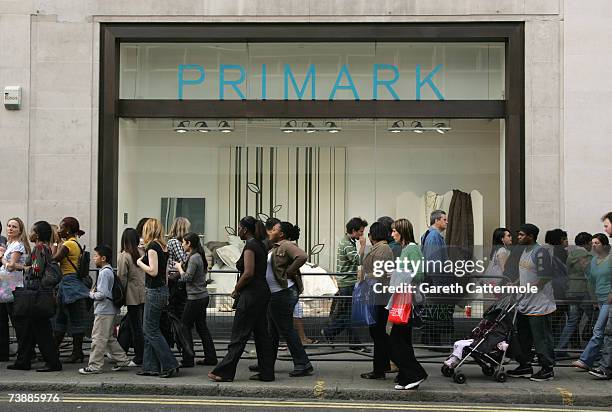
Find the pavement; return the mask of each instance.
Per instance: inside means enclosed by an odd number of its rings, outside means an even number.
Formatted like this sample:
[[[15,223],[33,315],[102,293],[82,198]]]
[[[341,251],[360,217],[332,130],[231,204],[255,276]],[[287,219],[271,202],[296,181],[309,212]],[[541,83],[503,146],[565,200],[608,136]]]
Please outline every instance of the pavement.
[[[64,365],[63,372],[43,373],[5,370],[7,363],[0,363],[0,393],[22,393],[95,394],[224,397],[261,398],[287,400],[297,399],[424,402],[461,403],[470,404],[543,405],[593,407],[603,407],[609,411],[612,406],[612,381],[596,381],[587,373],[568,367],[559,366],[555,370],[555,380],[546,382],[533,382],[523,378],[510,378],[504,383],[497,382],[491,377],[484,376],[477,365],[466,365],[461,369],[468,378],[465,384],[455,384],[452,379],[441,376],[440,367],[445,355],[421,350],[416,352],[419,358],[431,357],[424,366],[430,377],[415,391],[394,391],[393,375],[389,374],[385,380],[367,380],[360,378],[360,374],[371,370],[371,363],[366,356],[355,354],[335,354],[312,356],[315,373],[311,376],[293,379],[287,375],[293,369],[290,361],[278,360],[276,366],[276,381],[267,383],[249,380],[250,373],[247,368],[254,360],[243,359],[239,364],[236,379],[230,383],[216,383],[209,380],[206,375],[212,368],[203,366],[181,370],[178,377],[170,379],[137,376],[134,368],[113,373],[107,363],[104,374],[85,376],[78,374],[78,368],[86,365]],[[512,369],[515,365],[509,364],[505,370]],[[568,365],[570,361],[563,361],[560,365]]]

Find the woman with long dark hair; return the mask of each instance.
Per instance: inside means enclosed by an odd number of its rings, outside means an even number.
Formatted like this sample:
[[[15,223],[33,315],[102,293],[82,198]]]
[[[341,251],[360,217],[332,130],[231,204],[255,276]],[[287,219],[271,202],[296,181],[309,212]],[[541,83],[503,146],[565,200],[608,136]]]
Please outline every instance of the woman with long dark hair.
[[[271,294],[270,302],[268,308],[268,316],[270,329],[272,337],[274,359],[277,355],[280,337],[284,338],[293,359],[294,369],[288,376],[295,377],[306,376],[312,374],[313,368],[293,325],[293,315],[294,309],[303,290],[300,268],[307,260],[307,254],[294,243],[299,239],[300,229],[289,222],[282,222],[275,225],[268,233],[273,248],[268,256],[266,278]]]
[[[391,358],[399,370],[396,380],[395,390],[416,389],[428,376],[425,370],[415,357],[412,339],[412,334],[413,326],[410,321],[406,324],[393,324],[389,339]],[[395,241],[402,246],[402,251],[400,257],[400,262],[407,262],[406,267],[399,268],[405,271],[409,271],[413,274],[412,285],[417,285],[423,281],[423,271],[421,267],[423,260],[423,256],[419,246],[416,244],[412,225],[410,221],[406,219],[397,219],[392,226],[392,235]]]
[[[207,289],[206,275],[208,266],[204,251],[197,233],[190,232],[182,235],[182,246],[187,256],[187,263],[175,262],[175,269],[179,272],[181,279],[186,284],[187,300],[181,319],[183,326],[183,331],[193,351],[193,342],[192,331],[194,324],[202,342],[205,358],[197,363],[204,365],[216,365],[218,361],[213,340],[206,323],[206,312],[209,302],[209,295]],[[182,367],[194,367],[194,358],[183,351]]]
[[[77,239],[86,233],[80,229],[79,221],[73,217],[66,217],[59,223],[59,237],[65,241],[59,247],[54,255],[53,260],[59,263],[63,276],[62,280],[58,286],[59,306],[54,325],[55,343],[59,351],[64,335],[68,332],[72,337],[72,352],[69,358],[63,363],[83,363],[84,355],[82,348],[84,336],[91,331],[93,321],[92,302],[89,295],[90,282],[87,286],[84,282],[92,280],[79,277],[79,265],[83,249]]]
[[[146,221],[143,228],[143,239],[146,246],[144,255],[137,260],[137,264],[145,273],[145,300],[143,325],[144,339],[143,370],[137,373],[142,376],[158,376],[164,378],[170,378],[178,375],[179,365],[160,329],[161,314],[168,302],[169,294],[167,284],[167,271],[168,253],[164,239],[164,227],[158,219],[152,218]]]
[[[143,362],[144,345],[143,322],[143,315],[145,299],[145,273],[136,263],[141,257],[143,253],[139,247],[140,237],[137,231],[132,228],[126,228],[123,233],[121,239],[121,252],[117,260],[117,275],[121,281],[125,291],[125,300],[127,308],[127,324],[129,328],[133,344],[135,355],[129,366],[140,366]]]
[[[512,245],[512,236],[510,232],[507,228],[500,227],[495,229],[492,237],[491,250],[489,258],[489,264],[486,270],[485,279],[481,282],[484,284],[489,284],[496,285],[501,283],[505,268],[506,263],[510,255],[510,248]]]
[[[267,249],[263,242],[266,237],[266,232],[263,223],[250,215],[241,219],[238,226],[238,236],[246,242],[241,256],[236,265],[240,273],[240,277],[231,296],[236,300],[236,311],[233,322],[231,337],[226,356],[208,375],[210,379],[216,382],[228,382],[233,381],[238,363],[249,338],[253,333],[257,353],[259,373],[250,378],[254,380],[267,381],[274,381],[274,368],[275,358],[273,353],[272,342],[268,332],[266,314],[267,307],[270,299],[270,290],[266,281],[267,259]]]
[[[31,370],[31,358],[37,344],[46,364],[43,368],[37,369],[37,372],[43,372],[62,371],[58,353],[53,342],[53,336],[50,319],[46,318],[37,318],[25,317],[20,319],[21,324],[21,332],[19,337],[17,358],[14,364],[7,366],[7,369],[16,370]],[[44,277],[47,266],[51,260],[50,242],[52,238],[52,229],[47,221],[38,221],[32,226],[29,236],[29,240],[36,245],[26,261],[27,270],[25,276],[25,281],[30,289],[37,289],[52,288],[56,285],[45,283],[49,280]]]

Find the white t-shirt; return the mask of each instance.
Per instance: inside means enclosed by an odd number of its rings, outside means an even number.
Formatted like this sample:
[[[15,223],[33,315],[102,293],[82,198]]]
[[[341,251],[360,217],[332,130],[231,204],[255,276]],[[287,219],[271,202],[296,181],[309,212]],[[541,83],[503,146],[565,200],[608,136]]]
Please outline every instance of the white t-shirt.
[[[27,255],[26,250],[22,242],[18,241],[13,241],[6,244],[6,249],[4,254],[4,258],[8,261],[10,261],[14,252],[18,252],[21,253],[20,257],[17,262],[19,264],[24,265],[26,261]],[[4,264],[1,269],[6,271]]]
[[[278,283],[274,275],[272,267],[272,252],[270,252],[268,256],[267,265],[266,276],[266,280],[269,286],[271,293],[275,293],[284,290]],[[295,284],[291,279],[287,279],[288,283],[287,289],[291,287]]]

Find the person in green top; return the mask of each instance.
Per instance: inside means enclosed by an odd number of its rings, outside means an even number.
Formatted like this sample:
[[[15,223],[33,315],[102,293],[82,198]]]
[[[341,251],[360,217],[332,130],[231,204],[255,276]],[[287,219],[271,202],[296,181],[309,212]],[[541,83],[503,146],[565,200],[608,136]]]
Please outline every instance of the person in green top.
[[[402,248],[399,258],[400,265],[402,265],[400,269],[404,271],[409,270],[413,273],[413,284],[420,284],[424,279],[423,265],[424,267],[424,258],[420,248],[415,241],[413,227],[410,221],[406,219],[397,219],[392,226],[392,237]]]
[[[604,332],[608,319],[608,296],[611,290],[612,262],[610,255],[610,244],[607,236],[601,233],[593,234],[592,245],[592,250],[595,255],[587,269],[586,275],[593,288],[600,311],[597,321],[593,330],[593,334],[579,360],[573,363],[576,368],[590,370],[594,363],[601,358],[601,352],[604,336]]]
[[[364,235],[364,231],[368,224],[365,220],[359,217],[354,217],[347,222],[346,227],[346,234],[340,241],[338,245],[336,263],[336,274],[335,278],[338,288],[337,297],[333,300],[330,312],[330,324],[321,330],[321,334],[329,343],[339,334],[346,329],[347,331],[350,343],[358,344],[360,342],[353,330],[351,323],[352,303],[352,295],[357,278],[356,273],[364,253],[366,241]],[[351,349],[361,349],[358,347],[351,347]],[[357,241],[359,244],[359,250],[357,247]]]
[[[568,276],[568,288],[565,296],[572,301],[569,306],[568,318],[564,328],[559,339],[557,357],[564,357],[569,355],[564,351],[571,346],[572,340],[579,328],[580,322],[584,314],[591,319],[593,312],[593,306],[590,302],[589,289],[587,284],[586,271],[590,264],[593,257],[590,252],[593,235],[586,232],[581,232],[575,238],[575,247],[571,247],[566,261]]]

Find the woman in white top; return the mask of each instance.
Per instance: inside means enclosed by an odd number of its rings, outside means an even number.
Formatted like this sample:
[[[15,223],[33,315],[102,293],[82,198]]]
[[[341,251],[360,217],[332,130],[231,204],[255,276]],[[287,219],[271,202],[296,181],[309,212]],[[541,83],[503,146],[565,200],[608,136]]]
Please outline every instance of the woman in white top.
[[[492,247],[489,259],[490,261],[481,283],[481,284],[492,285],[498,285],[502,283],[502,278],[507,260],[510,255],[510,248],[512,244],[512,235],[508,229],[502,227],[494,230],[492,240]]]
[[[23,271],[25,262],[27,257],[31,251],[24,224],[22,220],[18,218],[10,218],[7,223],[7,243],[6,248],[2,257],[2,264],[0,271],[8,272],[12,275],[17,277],[18,282],[18,286],[23,286]],[[9,317],[15,329],[15,333],[19,338],[20,328],[19,322],[15,323],[12,314],[12,303],[0,303],[0,361],[8,361],[9,351]]]

